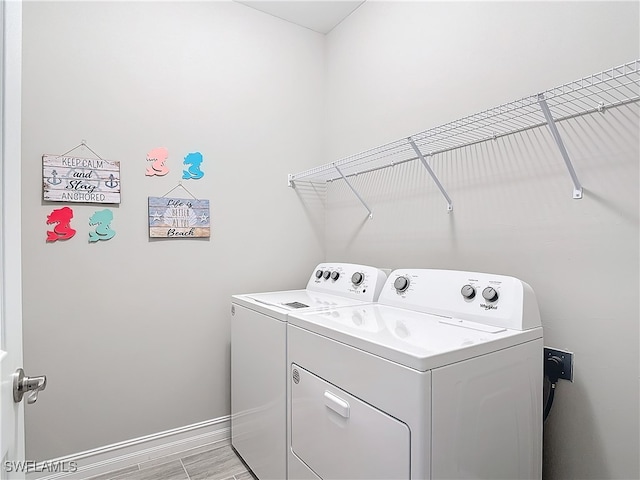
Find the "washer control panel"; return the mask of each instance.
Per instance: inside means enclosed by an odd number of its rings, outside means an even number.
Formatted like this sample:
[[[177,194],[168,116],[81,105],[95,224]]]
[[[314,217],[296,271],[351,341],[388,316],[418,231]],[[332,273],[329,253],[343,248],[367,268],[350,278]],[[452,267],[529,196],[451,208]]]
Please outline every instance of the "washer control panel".
[[[391,272],[378,303],[454,318],[472,321],[490,325],[521,330],[540,326],[539,312],[534,292],[529,285],[513,277],[493,274],[447,270],[423,269],[404,269]]]
[[[387,278],[387,275],[381,270],[377,268],[364,265],[340,263],[324,263],[317,266],[311,276],[307,285],[307,290],[336,294],[373,302],[377,300]]]
[[[337,281],[342,274],[342,268],[337,266],[335,270],[328,269],[326,270],[319,269],[315,271],[315,278],[318,280],[324,279],[325,280]],[[357,271],[351,275],[351,282],[354,287],[358,287],[362,285],[365,281],[367,277],[365,272]]]

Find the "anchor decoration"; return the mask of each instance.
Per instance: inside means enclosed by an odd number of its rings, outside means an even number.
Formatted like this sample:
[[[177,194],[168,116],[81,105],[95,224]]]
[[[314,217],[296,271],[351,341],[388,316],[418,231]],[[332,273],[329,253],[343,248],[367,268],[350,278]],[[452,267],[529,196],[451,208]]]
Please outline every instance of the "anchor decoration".
[[[169,172],[169,168],[165,164],[168,158],[168,152],[167,148],[163,147],[151,149],[147,154],[147,161],[153,163],[147,167],[145,174],[147,176],[164,176]]]
[[[54,209],[47,217],[47,225],[56,224],[52,231],[47,231],[47,242],[54,242],[58,240],[67,240],[71,238],[76,234],[76,230],[72,229],[70,225],[71,220],[73,217],[73,210],[66,206],[59,209]]]
[[[96,227],[94,231],[89,231],[89,242],[96,242],[102,240],[108,240],[114,237],[116,233],[111,227],[110,224],[113,219],[113,212],[109,209],[103,209],[95,212],[89,219],[89,225]]]
[[[58,185],[63,182],[62,181],[58,176],[58,174],[56,170],[53,170],[51,174],[51,177],[47,179],[47,182],[51,184],[52,185]]]
[[[119,182],[115,180],[115,178],[113,174],[111,174],[110,173],[109,178],[106,182],[105,180],[105,186],[107,186],[109,188],[116,188],[119,184]]]
[[[184,159],[183,164],[189,168],[183,171],[182,179],[199,179],[203,177],[204,173],[200,168],[203,161],[203,155],[199,152],[194,152],[186,155]]]

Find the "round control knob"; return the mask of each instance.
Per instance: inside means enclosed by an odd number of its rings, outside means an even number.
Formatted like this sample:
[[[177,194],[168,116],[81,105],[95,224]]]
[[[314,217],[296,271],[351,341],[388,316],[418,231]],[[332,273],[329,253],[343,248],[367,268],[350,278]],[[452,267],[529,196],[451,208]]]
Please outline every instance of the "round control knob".
[[[410,281],[408,277],[404,276],[399,276],[394,282],[394,288],[395,288],[397,292],[403,292],[407,290],[410,284]]]
[[[339,272],[335,271],[331,273],[331,279],[335,281],[339,278],[340,274]]]
[[[324,271],[323,276],[324,280],[329,279],[329,278],[331,274],[331,272],[327,270],[328,271]]]
[[[321,270],[317,270],[315,273],[315,277],[318,279],[320,279],[323,275],[323,271]]]
[[[498,300],[498,293],[494,288],[490,287],[486,287],[483,291],[482,294],[483,298],[489,302],[494,302]]]
[[[358,286],[362,283],[364,279],[364,275],[362,273],[358,272],[357,272],[352,275],[351,280],[354,286]]]
[[[466,285],[462,287],[461,292],[461,293],[464,298],[469,300],[475,297],[476,292],[474,287],[470,285]]]

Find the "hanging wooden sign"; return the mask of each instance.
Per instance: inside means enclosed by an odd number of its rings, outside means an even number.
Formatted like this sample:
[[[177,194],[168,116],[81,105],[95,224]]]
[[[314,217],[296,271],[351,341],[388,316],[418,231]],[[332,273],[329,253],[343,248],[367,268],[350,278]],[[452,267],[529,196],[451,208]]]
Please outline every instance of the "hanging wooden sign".
[[[50,155],[46,154],[42,156],[43,166],[43,199],[47,201],[88,203],[120,203],[120,162],[105,160],[97,158],[82,158],[71,156]]]
[[[148,213],[149,237],[154,238],[210,238],[210,217],[209,200],[202,200],[161,197],[148,197]]]

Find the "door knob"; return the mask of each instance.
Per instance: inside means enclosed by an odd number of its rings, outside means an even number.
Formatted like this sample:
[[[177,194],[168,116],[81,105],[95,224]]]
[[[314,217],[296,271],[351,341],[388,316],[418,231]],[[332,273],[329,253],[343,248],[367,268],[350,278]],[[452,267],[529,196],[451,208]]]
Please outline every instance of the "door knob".
[[[46,388],[47,381],[46,376],[26,377],[22,368],[18,368],[13,376],[13,392],[14,402],[19,403],[22,399],[25,393],[28,393],[27,398],[27,403],[32,404],[37,401],[38,393]]]

